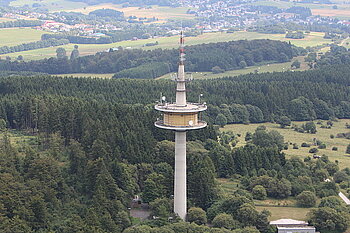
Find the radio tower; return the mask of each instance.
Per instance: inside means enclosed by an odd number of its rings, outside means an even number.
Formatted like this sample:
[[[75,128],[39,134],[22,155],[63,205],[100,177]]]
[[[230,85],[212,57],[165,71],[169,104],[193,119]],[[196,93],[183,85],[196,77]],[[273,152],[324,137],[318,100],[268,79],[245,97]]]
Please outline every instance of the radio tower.
[[[186,132],[190,130],[200,129],[206,127],[207,123],[199,119],[199,113],[207,109],[206,103],[200,103],[201,94],[199,97],[199,103],[188,103],[186,100],[186,83],[193,79],[191,74],[186,74],[184,67],[185,58],[184,41],[184,37],[183,32],[181,32],[180,43],[180,56],[177,76],[176,74],[172,75],[172,79],[177,83],[176,94],[176,103],[169,103],[165,102],[165,97],[163,97],[160,103],[155,106],[155,109],[163,113],[163,119],[155,122],[155,126],[159,128],[175,131],[175,163],[174,198],[174,212],[185,221],[187,210],[187,205],[186,162]]]

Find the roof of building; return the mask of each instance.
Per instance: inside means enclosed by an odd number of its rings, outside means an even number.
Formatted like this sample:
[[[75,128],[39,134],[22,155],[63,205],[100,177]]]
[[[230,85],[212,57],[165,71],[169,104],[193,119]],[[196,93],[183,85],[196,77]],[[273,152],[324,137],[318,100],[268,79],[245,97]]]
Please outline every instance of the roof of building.
[[[308,223],[304,221],[295,220],[291,219],[278,219],[280,220],[271,221],[270,224],[273,225],[308,225]]]
[[[292,229],[297,230],[307,230],[314,229],[312,230],[316,229],[316,228],[312,226],[308,226],[296,227],[292,226],[294,227],[277,227],[277,229],[282,230],[292,230],[290,229],[294,230]]]

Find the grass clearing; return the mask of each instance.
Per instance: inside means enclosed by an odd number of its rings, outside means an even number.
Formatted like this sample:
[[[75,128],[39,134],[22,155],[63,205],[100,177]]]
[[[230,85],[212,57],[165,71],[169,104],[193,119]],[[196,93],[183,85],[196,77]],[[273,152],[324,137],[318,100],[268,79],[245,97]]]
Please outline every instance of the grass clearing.
[[[271,217],[268,219],[271,221],[283,218],[290,218],[300,220],[306,220],[307,214],[312,208],[300,208],[296,206],[296,200],[292,197],[285,199],[276,199],[258,200],[254,200],[254,203],[258,211],[261,211],[265,209],[269,210],[271,213]],[[229,194],[234,192],[240,185],[239,180],[226,179],[222,178],[218,178],[217,180],[222,190],[225,194]]]
[[[289,207],[280,207],[262,206],[256,206],[256,209],[259,211],[266,209],[271,212],[271,216],[268,220],[272,221],[280,219],[290,219],[303,220],[307,220],[307,215],[311,208],[307,208]]]
[[[293,39],[287,39],[284,34],[267,34],[252,32],[240,31],[233,33],[224,33],[220,32],[214,33],[207,33],[194,37],[190,37],[186,38],[186,45],[192,45],[206,43],[227,42],[225,41],[242,40],[267,39],[284,41],[288,42],[289,41],[297,46],[301,46],[303,47],[320,45],[326,43],[331,43],[331,40],[323,39],[324,33],[313,32],[304,39],[299,40]],[[152,49],[161,48],[165,49],[167,48],[178,48],[178,36],[174,36],[168,37],[147,39],[143,39],[132,41],[125,41],[109,44],[80,44],[79,47],[80,55],[82,56],[94,54],[97,52],[104,51],[116,47],[121,46],[125,48],[133,48]],[[69,54],[73,49],[74,44],[69,44],[67,45],[40,49],[28,51],[19,52],[5,55],[14,58],[21,54],[25,60],[36,60],[56,56],[56,50],[58,47],[62,47],[66,49]],[[144,44],[157,42],[158,40],[159,46],[143,47]]]
[[[41,39],[41,35],[48,32],[45,32],[29,28],[8,28],[4,29],[0,29],[0,46],[12,46],[21,44],[26,43],[38,41]]]
[[[301,143],[305,142],[311,144],[313,143],[313,137],[321,141],[327,145],[327,149],[319,149],[319,152],[317,154],[321,155],[326,154],[332,162],[338,159],[340,168],[350,167],[350,156],[345,154],[346,148],[349,143],[350,145],[350,139],[338,138],[331,139],[330,136],[332,134],[336,136],[339,133],[345,133],[350,131],[349,129],[346,129],[345,125],[346,123],[350,124],[350,119],[343,119],[333,123],[333,127],[329,129],[320,128],[320,124],[316,124],[317,128],[317,134],[299,133],[290,128],[286,128],[284,129],[280,128],[278,124],[271,123],[251,124],[247,125],[241,124],[233,124],[225,126],[222,130],[225,131],[232,131],[237,134],[241,134],[242,135],[239,139],[237,146],[244,146],[246,143],[244,139],[246,132],[254,132],[256,128],[260,125],[266,126],[267,130],[275,130],[285,137],[284,138],[285,142],[293,143],[297,143],[300,149],[292,149],[292,146],[290,145],[288,150],[284,150],[287,156],[288,157],[295,156],[299,157],[303,159],[308,156],[313,156],[309,152],[310,148],[316,147],[315,146],[309,147],[301,147]],[[299,126],[306,122],[292,122]],[[331,147],[337,147],[339,151],[333,151]],[[327,121],[323,121],[324,126]]]
[[[36,140],[37,140],[36,136],[28,135],[20,131],[13,130],[9,130],[6,132],[0,132],[0,141],[2,141],[6,133],[8,137],[9,138],[11,143],[15,148],[19,148],[25,146],[23,145],[34,144],[32,143],[36,144]]]

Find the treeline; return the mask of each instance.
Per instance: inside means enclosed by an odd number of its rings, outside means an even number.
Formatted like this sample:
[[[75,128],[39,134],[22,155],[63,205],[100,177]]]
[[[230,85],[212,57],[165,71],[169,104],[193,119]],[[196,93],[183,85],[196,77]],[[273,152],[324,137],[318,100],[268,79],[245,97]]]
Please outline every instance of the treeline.
[[[286,35],[285,37],[287,38],[296,39],[301,39],[305,38],[304,32],[300,31],[295,32],[289,31]]]
[[[93,11],[92,10],[89,14],[90,16],[92,15],[98,17],[111,17],[115,19],[123,20],[124,18],[124,14],[123,12],[111,9],[98,9]]]
[[[157,64],[157,62],[167,63],[171,72],[176,71],[178,60],[178,49],[156,49],[151,51],[139,50],[121,50],[82,57],[72,60],[57,59],[53,58],[35,61],[23,62],[22,63],[1,61],[0,66],[0,70],[21,71],[31,71],[48,73],[53,74],[76,73],[115,73],[132,68],[139,67],[140,70],[146,64]],[[186,67],[188,71],[211,71],[213,67],[217,66],[225,70],[229,70],[241,68],[243,63],[244,66],[250,66],[264,62],[285,62],[298,55],[305,52],[305,50],[284,42],[268,40],[254,40],[252,41],[243,40],[237,41],[205,44],[185,47],[188,52]],[[159,74],[164,74],[165,70],[161,67],[154,65],[153,69]],[[145,76],[143,78],[152,78],[152,76]]]
[[[65,39],[51,39],[47,40],[43,40],[34,42],[26,43],[14,46],[9,46],[11,47],[5,46],[0,47],[0,54],[4,54],[18,52],[32,50],[37,49],[64,45],[69,43],[69,41]]]
[[[17,20],[15,21],[7,21],[0,23],[0,28],[5,28],[22,27],[33,27],[40,26],[42,25],[42,21],[36,20]]]
[[[286,116],[293,120],[331,119],[335,117],[342,118],[350,118],[350,83],[349,79],[350,69],[347,65],[339,65],[303,72],[294,72],[251,74],[237,77],[211,80],[199,80],[189,83],[189,101],[197,101],[200,93],[206,94],[203,101],[207,101],[210,106],[206,114],[209,122],[214,123],[219,113],[225,116],[227,123],[240,123],[274,121],[278,121],[280,117]],[[13,95],[20,90],[29,94],[34,94],[44,91],[48,94],[73,95],[77,97],[84,97],[84,90],[88,90],[91,98],[103,99],[107,101],[130,104],[135,103],[148,104],[158,100],[161,91],[169,101],[174,94],[174,82],[163,80],[95,80],[48,78],[38,77],[27,79],[12,77],[11,80],[4,78],[0,80],[1,88],[0,92],[9,95]],[[17,83],[11,86],[8,81]],[[65,90],[66,86],[70,86],[70,90]],[[39,83],[45,83],[44,87]],[[160,92],[154,92],[155,88]]]
[[[287,13],[293,13],[300,16],[301,18],[306,19],[308,17],[312,16],[312,13],[310,8],[306,7],[295,6],[290,8],[289,8],[284,11]]]
[[[110,80],[66,78],[38,76],[29,77],[13,76],[0,78],[0,131],[19,130],[34,135],[28,144],[14,146],[7,136],[0,140],[0,183],[2,188],[0,192],[0,228],[7,232],[15,228],[20,232],[43,232],[48,231],[73,232],[78,230],[88,232],[186,232],[190,230],[200,233],[208,232],[239,233],[275,233],[268,221],[269,212],[256,210],[253,199],[271,197],[276,198],[297,197],[307,190],[314,196],[325,197],[337,194],[339,189],[336,183],[323,181],[333,176],[336,182],[342,182],[341,175],[350,174],[348,170],[340,171],[337,165],[324,156],[317,160],[308,158],[303,161],[297,158],[287,159],[281,150],[287,146],[279,133],[260,127],[249,135],[236,135],[229,133],[218,133],[210,123],[207,129],[190,132],[188,139],[188,190],[189,206],[188,223],[181,223],[172,213],[171,196],[173,192],[174,154],[173,132],[158,129],[152,124],[159,115],[154,109],[153,102],[160,96],[155,90],[162,91],[169,99],[174,93],[174,83],[167,81],[114,79]],[[230,110],[246,108],[249,114],[263,115],[264,120],[289,113],[299,116],[311,116],[318,98],[334,109],[349,101],[350,68],[346,65],[305,72],[292,72],[252,75],[213,80],[202,80],[189,84],[189,101],[198,99],[199,93],[205,93],[202,99],[212,104],[208,110],[209,124],[213,115],[226,108]],[[159,219],[144,222],[139,226],[133,227],[127,208],[130,200],[136,194],[140,194],[143,201],[149,203],[152,214]],[[229,195],[221,195],[214,177],[233,177],[241,180],[242,188]],[[340,231],[347,228],[345,212],[337,209],[335,213],[325,216],[325,221],[335,214]],[[247,146],[231,150],[236,140],[247,141]],[[324,226],[315,219],[311,219],[323,229],[331,226]],[[229,225],[222,223],[221,218],[228,219]],[[204,226],[208,221],[214,228]],[[174,223],[169,223],[168,217],[172,217]]]
[[[159,77],[170,72],[170,69],[169,64],[162,62],[155,62],[153,63],[145,64],[137,67],[123,70],[117,73],[112,77],[115,78],[125,78],[140,79],[144,79],[145,77],[151,79]]]
[[[316,62],[317,66],[321,67],[323,66],[341,64],[350,64],[350,50],[342,46],[332,45],[330,49],[330,50],[320,57],[320,59],[316,59]]]
[[[267,25],[263,26],[257,26],[253,28],[248,28],[248,31],[255,31],[260,33],[275,34],[284,34],[286,33],[286,29],[281,25]]]
[[[96,37],[76,36],[67,35],[61,34],[44,34],[41,36],[41,40],[43,41],[55,39],[58,40],[66,40],[70,43],[81,44],[108,44],[113,43],[112,38],[108,36]]]

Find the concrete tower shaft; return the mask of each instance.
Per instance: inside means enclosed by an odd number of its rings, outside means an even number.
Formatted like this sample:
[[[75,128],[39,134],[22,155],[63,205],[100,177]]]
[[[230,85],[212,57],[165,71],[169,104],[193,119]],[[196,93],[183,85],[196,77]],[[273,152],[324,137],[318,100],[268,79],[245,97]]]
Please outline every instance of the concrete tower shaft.
[[[187,169],[186,162],[186,131],[175,131],[175,165],[174,196],[174,211],[180,218],[185,219],[187,211],[187,174],[186,167]]]

